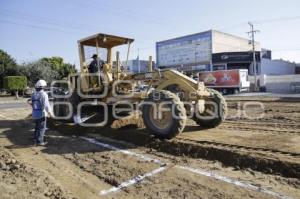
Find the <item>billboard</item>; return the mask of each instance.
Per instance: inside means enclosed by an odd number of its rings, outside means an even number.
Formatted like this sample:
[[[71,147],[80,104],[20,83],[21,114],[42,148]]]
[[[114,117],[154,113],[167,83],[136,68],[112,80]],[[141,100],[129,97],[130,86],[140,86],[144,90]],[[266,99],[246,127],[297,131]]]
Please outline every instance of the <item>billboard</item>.
[[[225,52],[223,53],[216,53],[212,54],[212,62],[215,63],[230,63],[247,62],[252,62],[253,60],[253,53],[251,52]],[[261,61],[260,54],[260,52],[256,51],[258,52],[255,52],[256,61],[259,62]]]
[[[210,64],[211,56],[212,48],[211,50],[212,44],[212,40],[211,31],[206,31],[208,32],[199,33],[178,38],[168,40],[156,43],[156,53],[157,59],[156,57],[158,67],[183,67],[181,68],[192,66],[196,68],[201,65]]]
[[[204,72],[200,72],[199,75],[199,80],[205,82],[203,83],[207,86],[213,86],[230,87],[239,86],[240,82],[240,74],[239,70],[219,70],[221,71]]]

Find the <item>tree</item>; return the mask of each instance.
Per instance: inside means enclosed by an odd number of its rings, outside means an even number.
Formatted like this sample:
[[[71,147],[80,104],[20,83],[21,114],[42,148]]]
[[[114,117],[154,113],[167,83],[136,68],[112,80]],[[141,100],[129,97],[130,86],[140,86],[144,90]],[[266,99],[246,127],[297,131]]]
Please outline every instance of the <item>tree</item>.
[[[8,77],[4,77],[4,85],[5,89],[12,91],[15,93],[16,99],[18,99],[18,92],[24,90],[26,88],[27,84],[27,78],[24,76],[6,76]]]
[[[50,64],[52,69],[58,72],[59,78],[60,79],[62,79],[68,76],[69,74],[76,73],[75,65],[70,64],[68,63],[64,63],[64,62],[63,58],[59,57],[53,57],[49,58],[45,57],[41,59],[41,60],[46,62]]]
[[[41,59],[41,60],[36,61],[28,63],[26,63],[21,66],[20,65],[19,73],[25,76],[26,76],[29,81],[29,86],[33,87],[36,82],[41,79],[43,79],[47,82],[49,83],[59,78],[59,76],[58,72],[52,69],[52,65],[48,62],[45,61]]]
[[[28,85],[32,87],[39,79],[43,79],[50,84],[53,80],[66,78],[70,73],[76,73],[75,65],[69,64],[64,62],[63,58],[59,57],[51,57],[49,58],[45,57],[33,62],[24,63],[19,66],[17,65],[15,60],[8,54],[4,51],[0,49],[0,88],[3,88],[3,78],[6,76],[26,76],[28,80]]]
[[[4,51],[0,49],[0,88],[3,88],[3,78],[6,76],[10,76],[17,75],[18,73],[18,68],[16,62],[9,54]]]

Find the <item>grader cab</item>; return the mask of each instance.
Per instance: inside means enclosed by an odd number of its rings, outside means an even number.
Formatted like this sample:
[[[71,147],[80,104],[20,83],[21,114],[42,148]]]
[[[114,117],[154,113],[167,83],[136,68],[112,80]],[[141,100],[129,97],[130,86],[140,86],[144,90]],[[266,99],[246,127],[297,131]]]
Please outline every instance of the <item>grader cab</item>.
[[[150,132],[157,137],[169,139],[172,138],[184,130],[187,119],[193,119],[196,123],[202,127],[211,128],[216,127],[224,121],[227,111],[227,105],[222,95],[217,91],[206,88],[202,82],[198,82],[176,70],[169,69],[152,71],[152,58],[149,59],[149,71],[145,73],[129,74],[127,70],[127,65],[131,43],[135,40],[132,39],[99,33],[78,41],[79,54],[80,60],[80,73],[69,76],[70,88],[71,95],[60,100],[59,97],[55,102],[63,101],[68,103],[72,108],[59,105],[54,109],[56,116],[71,115],[68,119],[72,121],[75,115],[81,118],[83,113],[94,115],[106,114],[106,126],[110,126],[114,120],[114,112],[117,106],[121,104],[131,107],[136,107],[132,110],[126,108],[127,114],[130,114],[133,110],[138,110],[143,119],[145,125]],[[86,47],[91,47],[95,49],[95,53],[99,56],[99,49],[106,49],[106,60],[99,65],[99,71],[91,75],[88,71],[88,65],[85,52]],[[113,54],[113,48],[122,45],[127,45],[127,50],[125,66],[121,67],[120,55],[117,51],[114,63],[112,60]],[[147,85],[147,90],[138,90],[134,89],[140,84]],[[98,103],[104,104],[108,107],[104,109],[99,109],[94,105]],[[92,77],[96,77],[98,81],[91,84]],[[82,104],[91,104],[83,108]],[[68,114],[72,110],[72,114]]]
[[[101,83],[100,78],[98,78],[99,82],[97,82],[96,86],[90,84],[91,78],[88,77],[92,75],[96,77],[100,75],[106,80],[104,83],[111,83],[115,79],[119,79],[122,73],[121,74],[120,66],[119,53],[117,52],[116,66],[113,70],[113,64],[112,60],[113,48],[122,45],[128,45],[127,59],[128,61],[129,52],[131,43],[135,40],[134,39],[119,37],[100,33],[95,35],[82,39],[78,41],[78,46],[80,62],[81,80],[81,88],[83,93],[92,91],[92,92],[101,90],[103,86]],[[94,74],[88,74],[88,64],[86,59],[87,57],[85,51],[86,47],[94,48],[94,53],[100,58],[100,48],[106,50],[105,55],[106,53],[106,60],[102,60],[105,62],[100,63],[99,59],[99,68],[98,73]]]

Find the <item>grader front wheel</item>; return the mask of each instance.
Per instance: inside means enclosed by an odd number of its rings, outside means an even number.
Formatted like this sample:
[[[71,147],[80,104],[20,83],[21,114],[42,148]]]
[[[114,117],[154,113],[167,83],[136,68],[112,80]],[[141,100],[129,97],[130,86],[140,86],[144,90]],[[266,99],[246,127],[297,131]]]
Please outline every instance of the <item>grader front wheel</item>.
[[[169,91],[162,90],[160,91],[155,91],[149,95],[147,99],[145,99],[142,111],[143,120],[145,125],[152,133],[154,135],[159,138],[164,139],[171,139],[184,130],[186,123],[186,111],[183,104],[177,96]]]
[[[211,93],[211,97],[207,100],[205,102],[205,109],[203,113],[195,113],[193,120],[199,125],[202,127],[207,128],[214,128],[218,126],[224,121],[227,114],[227,105],[225,100],[221,93],[217,91],[212,89],[207,90]]]

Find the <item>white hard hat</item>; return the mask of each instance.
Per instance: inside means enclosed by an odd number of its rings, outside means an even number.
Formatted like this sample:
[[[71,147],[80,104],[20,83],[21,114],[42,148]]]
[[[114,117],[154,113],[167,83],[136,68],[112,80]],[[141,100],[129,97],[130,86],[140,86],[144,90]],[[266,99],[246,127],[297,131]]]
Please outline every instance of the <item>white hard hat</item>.
[[[37,88],[42,88],[47,86],[47,84],[45,80],[38,80],[35,86]]]

